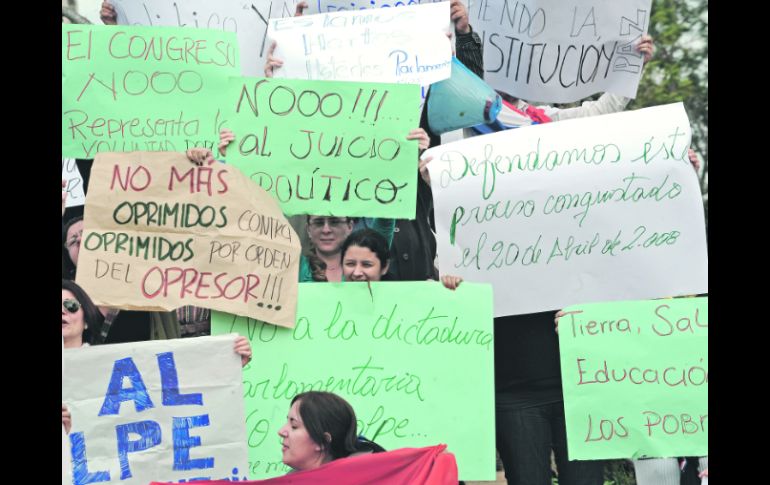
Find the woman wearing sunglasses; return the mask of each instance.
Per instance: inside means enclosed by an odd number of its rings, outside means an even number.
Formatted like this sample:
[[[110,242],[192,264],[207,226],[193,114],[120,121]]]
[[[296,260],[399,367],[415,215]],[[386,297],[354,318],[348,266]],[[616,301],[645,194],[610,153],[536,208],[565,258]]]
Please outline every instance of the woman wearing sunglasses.
[[[103,316],[90,298],[79,285],[69,280],[62,279],[62,335],[65,348],[76,348],[93,344],[93,337],[99,333],[103,320]]]

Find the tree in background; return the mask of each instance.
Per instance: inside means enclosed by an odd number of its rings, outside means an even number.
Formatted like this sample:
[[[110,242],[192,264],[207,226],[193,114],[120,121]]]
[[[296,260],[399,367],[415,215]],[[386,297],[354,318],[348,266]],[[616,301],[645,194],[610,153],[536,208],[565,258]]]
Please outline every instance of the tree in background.
[[[647,65],[639,86],[637,97],[626,109],[637,109],[682,101],[689,117],[693,135],[691,146],[699,156],[702,165],[699,176],[707,222],[708,219],[708,0],[653,0],[649,31],[655,41],[656,51],[654,57]]]

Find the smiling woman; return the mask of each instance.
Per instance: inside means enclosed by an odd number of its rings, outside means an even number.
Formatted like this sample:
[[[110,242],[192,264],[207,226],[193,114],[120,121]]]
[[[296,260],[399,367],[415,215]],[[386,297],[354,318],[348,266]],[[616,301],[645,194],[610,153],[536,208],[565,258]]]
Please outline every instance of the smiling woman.
[[[381,281],[386,274],[389,266],[390,254],[387,241],[382,235],[369,228],[356,231],[347,237],[341,248],[341,255],[344,279],[348,281]]]

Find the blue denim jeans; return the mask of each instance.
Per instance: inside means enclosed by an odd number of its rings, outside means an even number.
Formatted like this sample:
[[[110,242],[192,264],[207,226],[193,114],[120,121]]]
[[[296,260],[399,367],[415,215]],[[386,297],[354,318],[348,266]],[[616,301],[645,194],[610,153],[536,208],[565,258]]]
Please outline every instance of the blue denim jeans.
[[[551,450],[555,453],[559,485],[603,485],[604,461],[567,461],[566,432],[563,401],[541,404],[524,403],[513,394],[499,391],[496,395],[496,444],[502,460],[508,485],[552,485]]]

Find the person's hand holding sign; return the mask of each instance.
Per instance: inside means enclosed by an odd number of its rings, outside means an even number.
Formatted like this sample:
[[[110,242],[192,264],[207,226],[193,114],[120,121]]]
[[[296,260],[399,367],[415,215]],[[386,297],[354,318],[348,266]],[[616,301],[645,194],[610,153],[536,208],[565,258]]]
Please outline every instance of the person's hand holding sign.
[[[186,155],[191,162],[198,166],[209,165],[213,164],[215,161],[213,154],[210,149],[206,148],[202,148],[191,148],[186,151]]]
[[[459,0],[451,0],[450,5],[450,12],[451,20],[455,22],[455,29],[458,34],[467,34],[471,32],[471,28],[469,22],[467,10],[464,4]]]
[[[267,61],[264,69],[265,77],[272,78],[274,73],[274,70],[281,67],[283,65],[283,61],[279,59],[274,57],[273,54],[277,46],[277,42],[273,41],[267,53],[266,60]]]
[[[418,128],[410,131],[406,138],[408,140],[412,140],[416,139],[419,140],[418,146],[420,154],[429,147],[430,140],[426,131],[422,128]]]
[[[117,14],[113,5],[109,1],[105,0],[102,4],[100,12],[100,17],[102,21],[105,25],[117,25]]]
[[[252,349],[249,341],[246,337],[242,336],[238,336],[235,341],[234,349],[235,353],[241,357],[242,365],[243,367],[250,362],[252,358]]]
[[[636,50],[643,55],[644,62],[645,66],[652,58],[654,54],[654,41],[652,37],[646,34],[641,37],[640,42],[636,47]]]
[[[221,156],[226,156],[226,150],[228,145],[233,141],[234,141],[235,137],[234,133],[230,129],[223,128],[220,132],[220,140],[218,145],[218,149]]]
[[[64,427],[66,435],[67,433],[68,435],[71,429],[71,414],[68,409],[67,406],[62,403],[62,423]]]

